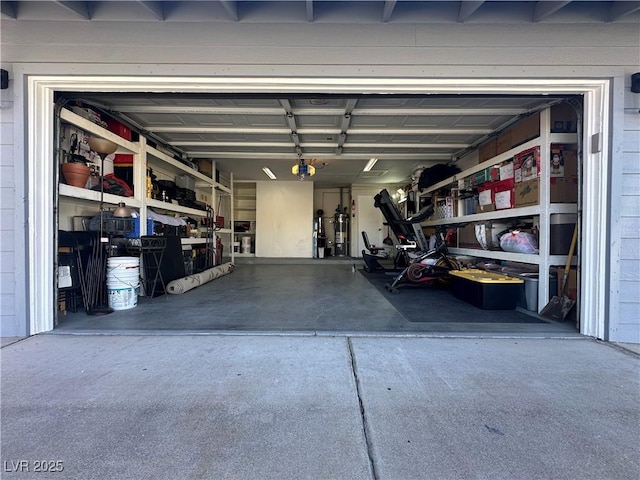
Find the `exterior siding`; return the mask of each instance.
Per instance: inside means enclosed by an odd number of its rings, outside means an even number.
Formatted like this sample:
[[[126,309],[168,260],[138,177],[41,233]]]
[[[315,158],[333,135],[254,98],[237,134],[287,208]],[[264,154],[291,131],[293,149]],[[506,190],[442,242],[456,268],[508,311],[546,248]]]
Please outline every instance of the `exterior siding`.
[[[609,321],[611,340],[640,342],[640,286],[638,253],[640,214],[639,120],[640,96],[629,91],[627,78],[638,70],[638,17],[630,17],[627,21],[610,24],[549,23],[529,24],[366,24],[322,23],[276,24],[222,23],[213,26],[209,23],[115,22],[52,22],[3,20],[0,40],[3,47],[3,67],[11,72],[14,63],[38,73],[83,74],[189,75],[348,77],[558,78],[618,77],[626,80],[624,127],[615,123],[613,128],[620,132],[622,156],[612,160],[623,162],[623,175],[612,182],[613,198],[621,213],[610,221],[622,233],[615,243],[620,248],[611,251],[611,263],[617,265],[609,310],[615,314]],[[23,183],[13,181],[27,173],[13,171],[20,163],[22,147],[12,145],[3,133],[0,189],[3,238],[24,238],[24,227],[16,200],[26,195]],[[3,334],[23,334],[27,321],[24,317],[25,294],[16,288],[16,273],[26,261],[14,242],[3,241],[1,251],[2,266],[0,288]],[[12,115],[4,106],[9,94],[3,93],[2,127],[12,128]]]
[[[16,298],[18,294],[16,286],[16,256],[18,252],[14,236],[21,227],[16,220],[15,215],[18,206],[15,200],[20,189],[16,188],[15,175],[16,163],[14,159],[14,103],[11,89],[1,90],[0,97],[0,336],[17,336],[25,334],[18,327],[23,320],[16,310]]]
[[[611,340],[623,342],[640,343],[640,162],[640,94],[631,92],[629,88],[625,88],[625,104],[622,167],[621,198],[621,208],[620,291],[618,323],[612,323],[610,335]]]

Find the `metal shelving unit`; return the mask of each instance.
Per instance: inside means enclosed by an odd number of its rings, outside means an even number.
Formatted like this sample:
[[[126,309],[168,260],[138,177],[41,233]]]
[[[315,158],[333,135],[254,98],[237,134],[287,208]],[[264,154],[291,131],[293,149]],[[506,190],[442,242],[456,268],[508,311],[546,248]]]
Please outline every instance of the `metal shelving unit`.
[[[89,134],[110,140],[118,145],[117,154],[130,154],[134,156],[133,167],[133,197],[123,197],[107,193],[104,194],[104,204],[113,206],[123,201],[128,206],[139,209],[140,219],[140,235],[146,235],[152,232],[147,232],[147,207],[153,208],[156,212],[171,215],[181,215],[204,219],[211,215],[211,211],[180,205],[173,202],[164,202],[146,196],[146,170],[151,167],[158,178],[174,180],[177,175],[187,175],[193,179],[197,197],[207,205],[215,206],[220,195],[233,196],[232,183],[227,186],[179,161],[155,147],[147,144],[147,139],[141,134],[138,141],[130,141],[90,121],[66,108],[62,108],[60,114],[61,121],[78,128]],[[62,201],[76,203],[99,203],[100,193],[93,190],[75,187],[60,183],[58,192]],[[213,229],[209,236],[203,237],[181,239],[182,245],[207,245],[208,249],[216,247]],[[215,231],[215,233],[229,236],[229,249],[232,244],[232,228],[223,228]],[[215,162],[212,162],[212,169],[215,173]]]
[[[511,159],[518,153],[534,147],[540,147],[539,198],[538,205],[506,209],[427,221],[422,223],[423,227],[447,226],[458,227],[468,224],[486,221],[536,217],[540,232],[538,254],[523,254],[501,251],[452,247],[448,250],[454,254],[536,265],[540,274],[540,279],[547,277],[543,274],[549,271],[551,266],[562,266],[566,261],[567,255],[550,255],[550,226],[551,214],[577,214],[577,203],[550,203],[550,176],[549,167],[550,149],[552,144],[577,144],[577,135],[570,133],[551,133],[551,120],[550,109],[540,111],[540,136],[511,149],[430,187],[419,195],[427,196],[441,189],[449,187],[462,187],[465,179],[485,169]],[[549,281],[539,281],[538,299],[546,299],[549,295]],[[538,302],[539,310],[546,305],[545,300]],[[462,211],[462,207],[459,203],[458,212]]]

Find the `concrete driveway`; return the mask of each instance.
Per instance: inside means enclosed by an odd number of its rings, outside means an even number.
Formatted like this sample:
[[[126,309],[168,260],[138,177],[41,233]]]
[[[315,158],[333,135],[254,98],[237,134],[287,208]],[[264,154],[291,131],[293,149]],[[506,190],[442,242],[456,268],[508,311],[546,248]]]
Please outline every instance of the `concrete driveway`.
[[[430,479],[516,479],[637,480],[640,476],[640,356],[610,345],[589,340],[310,336],[203,335],[127,336],[38,335],[6,346],[0,351],[2,365],[1,443],[2,478],[39,479]]]

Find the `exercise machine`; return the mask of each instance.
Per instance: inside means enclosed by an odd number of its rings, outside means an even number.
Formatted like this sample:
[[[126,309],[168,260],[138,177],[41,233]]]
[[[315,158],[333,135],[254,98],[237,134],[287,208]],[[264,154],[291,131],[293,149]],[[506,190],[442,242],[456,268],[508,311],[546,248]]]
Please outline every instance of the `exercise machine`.
[[[391,274],[403,271],[412,261],[413,252],[427,251],[428,243],[422,231],[420,223],[430,217],[433,212],[433,206],[429,205],[413,216],[405,219],[400,212],[387,190],[384,189],[374,197],[374,206],[380,209],[385,219],[385,225],[391,229],[397,240],[395,247],[397,251],[393,263],[393,269],[386,269],[379,263],[380,259],[385,258],[382,247],[371,246],[366,231],[361,231],[366,249],[362,251],[365,271],[372,272],[381,270]]]
[[[460,270],[461,266],[455,258],[449,256],[446,241],[446,229],[439,228],[435,235],[434,247],[419,253],[395,278],[392,283],[385,285],[385,288],[391,293],[395,294],[399,293],[399,287],[406,285],[430,285],[436,282],[442,286],[448,287],[450,283],[449,271],[454,270]]]

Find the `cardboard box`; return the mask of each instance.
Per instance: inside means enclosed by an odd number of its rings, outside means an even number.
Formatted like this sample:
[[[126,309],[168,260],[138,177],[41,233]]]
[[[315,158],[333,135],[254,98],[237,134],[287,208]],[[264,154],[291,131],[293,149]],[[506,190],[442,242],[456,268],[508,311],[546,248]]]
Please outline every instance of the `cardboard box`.
[[[479,148],[479,164],[494,157],[498,154],[497,149],[497,137],[488,140],[482,144]]]
[[[435,208],[433,216],[435,219],[452,218],[457,216],[457,201],[455,201],[453,197],[449,196],[445,197],[435,197]]]
[[[576,176],[569,178],[550,178],[550,203],[577,203],[578,195],[578,180]]]
[[[502,209],[513,208],[514,206],[514,199],[513,195],[514,179],[509,179],[487,182],[478,187],[478,202],[483,212]],[[495,208],[489,211],[486,207],[491,205]]]
[[[526,181],[515,184],[514,193],[515,198],[514,201],[516,208],[521,207],[537,205],[539,204],[539,179],[536,178],[531,180]]]
[[[213,179],[213,172],[212,163],[211,159],[194,159],[192,163],[195,163],[197,167],[199,172]]]
[[[478,248],[478,243],[477,239],[475,235],[475,228],[474,224],[468,224],[463,227],[458,228],[458,246],[461,248]]]
[[[550,148],[550,203],[577,203],[578,191],[578,180],[577,173],[578,169],[577,146],[574,144],[552,144]]]
[[[509,130],[498,135],[497,139],[496,150],[497,154],[504,153],[512,148],[512,142],[511,131]]]
[[[497,154],[505,152],[540,135],[540,113],[537,113],[522,119],[509,129],[497,136]]]
[[[511,129],[511,141],[512,143],[511,148],[515,147],[530,140],[539,136],[540,134],[540,112],[525,118],[514,125]]]
[[[551,144],[550,148],[549,173],[551,178],[568,178],[573,175],[577,175],[577,146],[574,144]]]
[[[499,166],[499,180],[513,179],[514,175],[513,160],[509,160],[509,161],[504,162],[500,165]]]
[[[492,183],[494,202],[496,210],[514,208],[515,204],[514,193],[514,178],[502,180]]]
[[[514,171],[514,178],[516,183],[527,181],[539,177],[540,169],[540,147],[537,146],[518,153],[514,157],[513,165]]]
[[[486,183],[478,187],[478,200],[479,206],[483,207],[489,205],[493,205],[494,201],[492,184]]]
[[[485,205],[477,205],[476,208],[475,213],[480,214],[478,213],[483,213],[492,212],[496,210],[495,206],[492,202],[491,204]]]
[[[552,106],[550,110],[551,130],[552,133],[573,133],[577,132],[577,114],[573,107],[566,103],[561,103]]]
[[[495,166],[484,169],[474,174],[471,180],[472,186],[480,186],[487,182],[499,180],[499,168]]]

